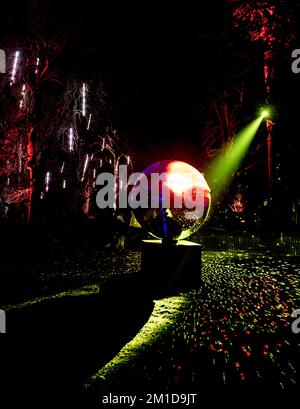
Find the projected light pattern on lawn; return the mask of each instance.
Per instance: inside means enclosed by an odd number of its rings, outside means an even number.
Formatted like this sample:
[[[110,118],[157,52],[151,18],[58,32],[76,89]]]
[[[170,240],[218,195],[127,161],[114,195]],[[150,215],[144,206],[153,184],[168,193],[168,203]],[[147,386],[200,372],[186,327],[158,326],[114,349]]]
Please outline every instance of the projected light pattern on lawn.
[[[209,252],[204,254],[203,280],[204,287],[184,295],[184,311],[180,314],[171,315],[167,330],[154,343],[144,338],[143,353],[136,356],[133,349],[130,358],[119,373],[115,365],[113,378],[106,372],[106,380],[95,377],[91,385],[102,390],[113,388],[115,381],[132,390],[158,385],[165,390],[188,386],[200,393],[205,393],[208,388],[230,385],[236,387],[251,386],[270,386],[276,390],[283,390],[299,382],[300,340],[291,331],[291,312],[298,304],[300,283],[298,267],[294,258],[280,257],[272,257],[268,255],[231,252]]]
[[[125,345],[115,358],[114,358],[97,373],[92,377],[92,381],[103,380],[108,381],[112,379],[114,375],[119,373],[119,371],[123,369],[127,372],[127,365],[131,363],[132,359],[135,359],[143,354],[145,345],[153,345],[159,341],[159,339],[165,335],[178,317],[183,313],[184,306],[186,301],[184,296],[179,297],[172,297],[155,301],[155,305],[154,310],[149,320],[135,338]]]

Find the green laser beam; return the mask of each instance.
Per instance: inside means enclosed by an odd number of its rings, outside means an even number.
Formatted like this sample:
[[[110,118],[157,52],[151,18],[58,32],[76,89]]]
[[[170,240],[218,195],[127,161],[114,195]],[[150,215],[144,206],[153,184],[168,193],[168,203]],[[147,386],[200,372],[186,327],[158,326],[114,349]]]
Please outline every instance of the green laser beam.
[[[268,116],[264,110],[260,117],[259,117],[250,123],[237,134],[233,142],[227,145],[224,150],[214,159],[206,175],[206,178],[211,189],[214,203],[218,200],[229,184],[240,165],[248,150],[264,118]]]

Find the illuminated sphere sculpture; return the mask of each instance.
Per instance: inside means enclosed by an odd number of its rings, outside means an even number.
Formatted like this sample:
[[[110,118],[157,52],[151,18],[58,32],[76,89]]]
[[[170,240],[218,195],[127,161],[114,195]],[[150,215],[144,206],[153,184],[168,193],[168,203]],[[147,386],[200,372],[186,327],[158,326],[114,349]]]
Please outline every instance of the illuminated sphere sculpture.
[[[196,169],[185,162],[172,160],[164,160],[153,164],[146,168],[133,186],[132,193],[136,194],[135,190],[138,188],[142,195],[140,179],[147,177],[147,186],[143,189],[147,189],[148,204],[147,208],[141,208],[133,209],[136,218],[140,225],[148,231],[152,236],[168,241],[175,241],[184,239],[195,233],[204,223],[208,215],[211,202],[211,198],[210,189],[202,174]],[[160,175],[159,189],[153,185],[153,174]],[[166,204],[164,200],[163,192],[169,192],[170,202]],[[187,197],[194,201],[195,206],[186,205]],[[156,203],[155,208],[152,203]],[[182,205],[178,207],[178,202]]]

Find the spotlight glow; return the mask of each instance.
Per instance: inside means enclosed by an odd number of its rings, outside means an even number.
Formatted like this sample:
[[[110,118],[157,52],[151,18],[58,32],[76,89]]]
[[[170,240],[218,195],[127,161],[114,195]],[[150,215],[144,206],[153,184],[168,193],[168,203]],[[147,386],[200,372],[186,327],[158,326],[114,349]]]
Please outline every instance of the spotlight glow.
[[[261,114],[262,117],[265,118],[269,117],[270,115],[269,111],[267,110],[263,110]]]

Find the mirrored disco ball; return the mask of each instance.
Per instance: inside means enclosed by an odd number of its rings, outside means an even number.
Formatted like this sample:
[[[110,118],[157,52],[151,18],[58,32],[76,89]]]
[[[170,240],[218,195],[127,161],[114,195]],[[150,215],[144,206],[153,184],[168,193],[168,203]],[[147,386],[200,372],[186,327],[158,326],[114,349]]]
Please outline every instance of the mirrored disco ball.
[[[134,214],[139,224],[151,234],[157,238],[173,241],[184,239],[196,232],[204,223],[208,215],[211,202],[211,198],[210,189],[202,174],[196,169],[185,162],[172,160],[164,160],[153,164],[146,168],[136,182],[130,194],[130,198],[136,198],[142,202],[141,198],[143,197],[143,208],[133,208]],[[167,198],[169,195],[169,203]]]

